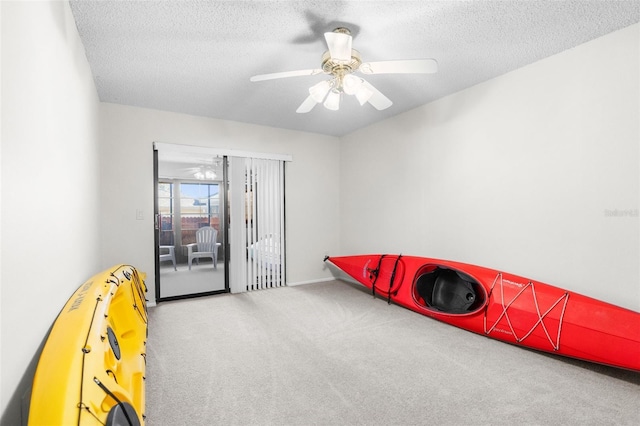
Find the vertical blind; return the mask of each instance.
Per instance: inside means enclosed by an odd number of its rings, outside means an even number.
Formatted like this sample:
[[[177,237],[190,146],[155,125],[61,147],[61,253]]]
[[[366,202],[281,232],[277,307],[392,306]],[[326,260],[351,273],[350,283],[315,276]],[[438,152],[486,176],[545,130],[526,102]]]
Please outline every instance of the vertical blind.
[[[230,157],[230,217],[231,221],[230,232],[231,239],[230,276],[230,288],[233,293],[276,287],[285,286],[284,225],[284,162],[279,160]]]

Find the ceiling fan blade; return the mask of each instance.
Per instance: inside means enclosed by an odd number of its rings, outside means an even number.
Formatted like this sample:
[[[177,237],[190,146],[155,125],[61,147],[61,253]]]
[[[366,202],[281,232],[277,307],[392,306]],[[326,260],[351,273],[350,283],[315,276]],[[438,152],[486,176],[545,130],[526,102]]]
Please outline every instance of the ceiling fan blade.
[[[343,61],[347,61],[351,60],[352,44],[352,37],[350,34],[339,32],[327,32],[324,34],[332,59],[334,60]]]
[[[371,105],[378,110],[383,110],[389,107],[393,104],[392,101],[383,94],[372,85],[366,81],[363,80],[363,86],[369,89],[372,93],[368,100]]]
[[[266,74],[252,76],[249,80],[253,82],[284,78],[300,76],[307,76],[316,75],[321,73],[324,71],[321,69],[309,69],[305,70],[301,70],[281,72]]]
[[[388,61],[370,62],[361,64],[358,70],[364,74],[377,74],[400,73],[410,73],[423,74],[436,73],[438,69],[438,65],[436,59],[417,59],[413,60],[396,60]]]
[[[317,103],[315,99],[310,94],[303,102],[298,108],[296,111],[298,113],[307,113],[311,111],[315,106]]]

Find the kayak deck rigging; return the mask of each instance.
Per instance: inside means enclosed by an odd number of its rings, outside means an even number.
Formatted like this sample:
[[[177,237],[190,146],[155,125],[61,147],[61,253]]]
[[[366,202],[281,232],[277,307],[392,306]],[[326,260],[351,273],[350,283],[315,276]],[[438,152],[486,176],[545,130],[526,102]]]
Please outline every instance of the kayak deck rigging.
[[[519,290],[520,291],[505,305],[504,284],[502,273],[498,273],[492,284],[491,288],[489,292],[489,297],[492,296],[497,283],[499,282],[500,294],[500,303],[502,311],[491,327],[487,328],[487,316],[490,305],[485,306],[484,317],[484,332],[488,335],[495,330],[501,320],[505,318],[507,323],[517,343],[521,343],[530,336],[539,325],[540,325],[551,345],[554,351],[558,351],[560,347],[560,339],[564,317],[569,297],[569,293],[565,292],[541,315],[540,308],[534,284],[531,280]],[[534,307],[538,318],[525,335],[518,337],[514,328],[508,311],[517,299],[521,297],[527,289],[531,289],[531,293]],[[544,322],[544,320],[555,307],[563,301],[562,308],[560,315],[557,334],[555,342],[552,338]]]

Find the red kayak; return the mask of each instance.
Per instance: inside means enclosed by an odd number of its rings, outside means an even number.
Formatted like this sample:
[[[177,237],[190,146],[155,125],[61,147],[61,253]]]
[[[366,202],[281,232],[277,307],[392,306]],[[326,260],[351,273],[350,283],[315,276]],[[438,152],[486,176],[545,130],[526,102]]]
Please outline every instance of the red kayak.
[[[412,256],[372,254],[352,256],[329,257],[325,259],[376,294],[411,310],[472,332],[517,345],[601,364],[632,370],[640,371],[640,313],[533,280],[487,268],[457,262]]]

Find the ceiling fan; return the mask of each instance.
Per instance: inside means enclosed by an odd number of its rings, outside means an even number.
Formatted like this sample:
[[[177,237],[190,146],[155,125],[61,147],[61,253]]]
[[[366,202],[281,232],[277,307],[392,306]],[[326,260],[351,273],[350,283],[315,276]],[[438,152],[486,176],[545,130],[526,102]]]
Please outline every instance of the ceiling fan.
[[[328,49],[322,56],[321,68],[273,73],[253,76],[249,80],[253,82],[290,77],[317,75],[323,73],[330,76],[330,80],[324,80],[310,87],[308,96],[297,109],[296,113],[306,113],[311,111],[317,103],[322,103],[328,110],[339,110],[340,101],[343,94],[355,96],[359,103],[363,106],[367,101],[378,110],[384,110],[392,105],[392,101],[364,79],[354,74],[357,72],[364,75],[385,74],[425,74],[437,72],[438,66],[436,59],[395,60],[372,62],[363,62],[359,52],[352,48],[352,36],[348,28],[340,27],[324,34]]]

